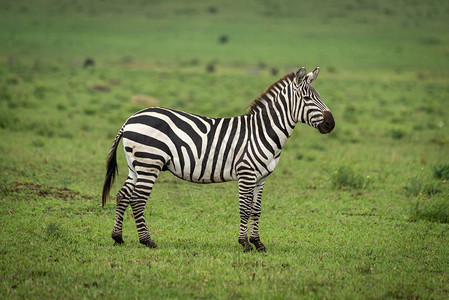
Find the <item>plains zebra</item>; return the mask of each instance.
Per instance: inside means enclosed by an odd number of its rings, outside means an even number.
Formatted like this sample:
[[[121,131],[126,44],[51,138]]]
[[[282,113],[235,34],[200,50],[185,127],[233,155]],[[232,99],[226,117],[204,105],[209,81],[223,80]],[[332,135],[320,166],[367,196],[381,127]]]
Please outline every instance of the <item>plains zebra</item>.
[[[240,229],[238,242],[245,248],[245,252],[253,250],[252,243],[258,251],[267,251],[259,237],[258,223],[261,212],[261,198],[265,180],[273,171],[278,163],[282,148],[291,134],[297,122],[305,123],[318,129],[321,134],[332,132],[335,124],[331,113],[311,84],[316,78],[319,72],[319,67],[307,74],[304,67],[295,73],[290,73],[274,83],[260,96],[253,101],[247,114],[230,118],[210,118],[170,109],[157,107],[145,109],[131,116],[123,125],[116,136],[107,159],[107,171],[103,189],[102,204],[104,206],[117,171],[116,152],[120,140],[123,136],[123,145],[129,169],[129,174],[116,199],[116,210],[112,238],[118,243],[123,243],[122,234],[122,224],[125,210],[130,204],[137,227],[140,243],[153,248],[157,247],[150,237],[144,218],[145,205],[160,172],[168,170],[176,176],[185,180],[198,183],[211,183],[237,180],[239,193]],[[250,219],[250,236],[248,241],[247,228]]]

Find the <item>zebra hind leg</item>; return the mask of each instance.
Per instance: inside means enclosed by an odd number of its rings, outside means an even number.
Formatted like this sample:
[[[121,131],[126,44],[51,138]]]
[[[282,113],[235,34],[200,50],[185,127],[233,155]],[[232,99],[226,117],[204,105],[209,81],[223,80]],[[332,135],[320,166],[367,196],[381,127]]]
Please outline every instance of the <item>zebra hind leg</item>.
[[[130,203],[132,209],[138,232],[139,242],[150,248],[156,248],[157,245],[151,238],[145,221],[144,212],[147,200],[150,194],[151,193],[139,188],[139,181],[138,181],[134,192],[131,198]]]
[[[116,245],[125,243],[122,237],[122,228],[123,224],[124,214],[130,202],[130,198],[135,186],[135,179],[133,179],[131,171],[130,170],[130,174],[127,179],[125,183],[117,195],[116,202],[116,210],[114,222],[114,225],[111,236],[114,240]]]
[[[130,199],[130,203],[137,228],[139,237],[139,242],[150,248],[156,248],[157,245],[151,238],[145,221],[144,212],[147,200],[149,197],[156,179],[161,171],[163,163],[162,161],[146,161],[135,163],[137,178],[134,191]]]

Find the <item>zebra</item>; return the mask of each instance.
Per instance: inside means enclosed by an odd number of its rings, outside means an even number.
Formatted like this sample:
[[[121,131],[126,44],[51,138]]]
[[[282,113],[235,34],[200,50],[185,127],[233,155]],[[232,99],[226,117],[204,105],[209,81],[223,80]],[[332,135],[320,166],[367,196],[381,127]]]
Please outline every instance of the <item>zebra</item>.
[[[271,85],[257,98],[250,105],[249,110],[246,114],[230,118],[211,118],[161,107],[153,107],[142,110],[129,117],[117,134],[110,150],[107,160],[107,168],[102,197],[103,208],[118,170],[116,159],[116,153],[119,142],[123,137],[123,146],[129,169],[128,177],[116,197],[116,209],[112,237],[116,244],[123,244],[122,227],[125,209],[130,205],[136,224],[140,243],[154,249],[158,245],[151,239],[144,217],[144,210],[156,180],[161,171],[169,171],[176,176],[187,181],[198,183],[212,183],[238,180],[240,227],[238,241],[243,247],[245,252],[253,251],[253,244],[257,251],[265,252],[266,248],[260,239],[258,230],[261,213],[261,199],[265,180],[274,170],[279,161],[281,151],[298,122],[305,123],[317,129],[322,134],[330,133],[335,125],[333,115],[321,99],[320,95],[311,85],[316,79],[320,69],[316,68],[313,72],[307,73],[304,67],[295,72],[291,72]],[[250,231],[248,240],[248,220]]]

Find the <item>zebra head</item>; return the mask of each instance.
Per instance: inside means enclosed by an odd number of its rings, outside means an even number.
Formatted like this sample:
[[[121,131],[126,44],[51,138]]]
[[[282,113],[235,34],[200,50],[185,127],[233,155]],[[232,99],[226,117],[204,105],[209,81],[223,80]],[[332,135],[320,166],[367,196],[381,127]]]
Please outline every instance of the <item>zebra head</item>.
[[[320,69],[317,67],[314,71],[307,74],[305,68],[303,67],[297,71],[295,75],[295,82],[296,86],[295,91],[296,97],[296,103],[300,104],[295,108],[296,121],[300,121],[318,129],[320,133],[324,134],[329,133],[334,129],[335,125],[333,116],[329,109],[321,99],[319,94],[311,85],[316,79]]]

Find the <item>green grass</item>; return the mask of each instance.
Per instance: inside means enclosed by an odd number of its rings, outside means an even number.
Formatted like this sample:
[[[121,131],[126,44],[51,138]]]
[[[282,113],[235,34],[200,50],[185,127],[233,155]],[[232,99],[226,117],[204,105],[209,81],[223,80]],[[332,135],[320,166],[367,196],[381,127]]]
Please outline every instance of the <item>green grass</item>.
[[[0,267],[0,298],[217,298],[221,299],[372,298],[449,298],[448,158],[449,154],[449,72],[448,5],[447,1],[394,3],[344,0],[339,2],[267,1],[213,2],[149,1],[4,1],[0,3]],[[113,138],[127,117],[148,105],[159,105],[215,117],[227,117],[245,113],[250,102],[287,71],[304,65],[309,71],[319,65],[322,71],[314,85],[334,114],[337,128],[329,135],[320,135],[315,129],[299,124],[284,149],[280,163],[266,183],[262,203],[261,236],[269,252],[245,254],[237,242],[239,221],[237,183],[200,185],[183,182],[164,172],[158,179],[145,213],[157,249],[147,249],[138,243],[137,231],[130,210],[125,214],[123,246],[114,246],[111,236],[115,207],[111,200],[102,211],[100,197],[105,171],[105,160]],[[112,193],[116,194],[128,172],[123,154],[118,155],[120,174]],[[94,67],[82,67],[87,57],[96,61]],[[218,42],[221,35],[228,35],[228,43]],[[207,72],[208,65],[214,65],[215,72]],[[272,76],[271,68],[280,72]]]

